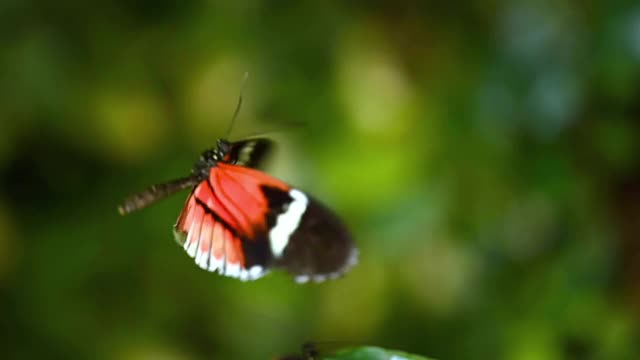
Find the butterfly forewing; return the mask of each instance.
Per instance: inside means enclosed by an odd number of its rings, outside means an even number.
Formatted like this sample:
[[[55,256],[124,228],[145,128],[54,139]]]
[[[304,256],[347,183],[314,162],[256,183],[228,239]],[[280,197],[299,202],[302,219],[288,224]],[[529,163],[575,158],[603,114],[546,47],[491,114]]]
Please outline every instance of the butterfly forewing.
[[[241,215],[232,213],[239,210],[223,202],[227,198],[221,198],[209,179],[201,182],[190,195],[180,216],[175,226],[176,239],[201,268],[211,271],[217,271],[222,274],[247,280],[255,279],[263,275],[265,268],[256,263],[250,264],[246,261],[242,246],[242,241],[247,238],[245,231],[250,225],[249,221],[240,220]],[[213,167],[211,177],[216,177],[217,173]]]

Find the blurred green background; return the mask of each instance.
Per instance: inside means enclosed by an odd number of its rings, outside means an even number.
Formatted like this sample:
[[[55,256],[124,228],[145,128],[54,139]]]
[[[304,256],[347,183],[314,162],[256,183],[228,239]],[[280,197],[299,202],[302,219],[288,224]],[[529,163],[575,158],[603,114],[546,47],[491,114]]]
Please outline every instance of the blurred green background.
[[[638,1],[476,1],[454,4],[446,1],[398,2],[393,1],[309,2],[265,1],[1,1],[0,8],[0,334],[3,359],[267,359],[297,350],[304,340],[373,344],[445,359],[640,359],[640,16]],[[362,260],[344,279],[317,285],[296,285],[287,274],[275,273],[250,284],[201,271],[173,240],[171,229],[187,194],[182,193],[141,212],[120,218],[115,207],[125,196],[148,185],[186,175],[202,150],[213,145],[227,128],[245,70],[251,73],[243,109],[231,139],[275,129],[279,146],[268,172],[313,193],[341,214],[354,232]]]

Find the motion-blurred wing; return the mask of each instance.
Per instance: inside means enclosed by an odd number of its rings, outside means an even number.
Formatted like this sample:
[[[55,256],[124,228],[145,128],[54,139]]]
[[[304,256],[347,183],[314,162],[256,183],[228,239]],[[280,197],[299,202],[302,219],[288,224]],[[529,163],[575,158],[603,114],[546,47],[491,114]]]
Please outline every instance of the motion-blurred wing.
[[[273,148],[273,142],[265,138],[251,138],[231,143],[231,148],[228,155],[231,163],[237,165],[255,168],[259,167],[265,158]]]

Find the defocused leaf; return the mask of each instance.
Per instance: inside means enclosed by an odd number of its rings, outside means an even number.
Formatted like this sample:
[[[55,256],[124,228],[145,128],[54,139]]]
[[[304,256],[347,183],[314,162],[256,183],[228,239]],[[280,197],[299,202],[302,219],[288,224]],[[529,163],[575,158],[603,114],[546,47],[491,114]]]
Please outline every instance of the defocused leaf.
[[[393,350],[389,350],[378,347],[368,346],[339,351],[333,356],[322,357],[323,360],[428,360],[428,358],[422,356],[410,354],[404,352]]]

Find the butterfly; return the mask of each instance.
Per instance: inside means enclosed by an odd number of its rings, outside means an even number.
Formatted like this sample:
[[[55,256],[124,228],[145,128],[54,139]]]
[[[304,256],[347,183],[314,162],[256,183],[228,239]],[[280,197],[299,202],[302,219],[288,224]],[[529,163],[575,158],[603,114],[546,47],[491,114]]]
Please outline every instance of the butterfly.
[[[152,186],[144,191],[127,198],[118,210],[123,215],[142,208],[183,189],[192,188],[174,227],[175,239],[195,261],[197,265],[206,270],[245,281],[259,279],[274,268],[283,269],[293,275],[296,282],[302,283],[310,281],[318,282],[339,277],[357,262],[358,251],[347,228],[337,215],[324,205],[304,192],[259,170],[259,166],[274,144],[266,138],[252,138],[234,142],[223,139],[218,140],[216,146],[203,152],[195,164],[190,175],[170,182]],[[231,123],[236,117],[242,101],[241,96]]]

